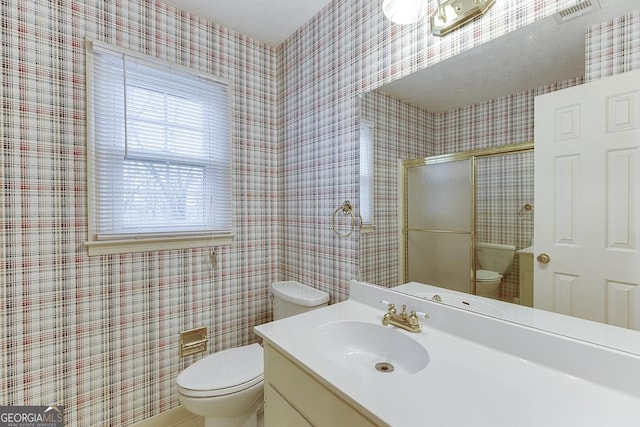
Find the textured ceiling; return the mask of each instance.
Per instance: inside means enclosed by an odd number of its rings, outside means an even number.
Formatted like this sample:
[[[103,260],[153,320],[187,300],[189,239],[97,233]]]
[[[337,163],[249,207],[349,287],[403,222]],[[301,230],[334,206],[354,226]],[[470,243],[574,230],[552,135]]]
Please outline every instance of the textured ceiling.
[[[167,4],[186,11],[273,46],[278,45],[308,21],[332,0],[162,0]]]
[[[588,27],[636,10],[640,7],[640,0],[600,0],[601,9],[560,24],[555,16],[551,16],[495,39],[482,45],[386,85],[378,90],[432,112],[442,112],[543,86],[552,83],[584,76],[585,64],[585,32]]]

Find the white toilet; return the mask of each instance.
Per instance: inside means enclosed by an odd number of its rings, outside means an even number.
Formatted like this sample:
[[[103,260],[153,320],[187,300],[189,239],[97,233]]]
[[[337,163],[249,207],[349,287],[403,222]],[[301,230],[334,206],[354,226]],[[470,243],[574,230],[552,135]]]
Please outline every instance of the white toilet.
[[[179,400],[188,412],[205,417],[205,427],[257,427],[258,415],[263,409],[263,349],[258,343],[217,352],[205,357],[188,367],[177,376],[177,383]],[[286,281],[272,283],[273,317],[276,320],[328,305],[329,294],[294,281]]]
[[[476,272],[476,295],[495,299],[499,299],[499,291],[501,280],[504,274],[508,272],[512,264],[515,254],[515,246],[511,245],[507,245],[486,243],[477,243],[476,247],[477,251],[477,257],[480,267]]]

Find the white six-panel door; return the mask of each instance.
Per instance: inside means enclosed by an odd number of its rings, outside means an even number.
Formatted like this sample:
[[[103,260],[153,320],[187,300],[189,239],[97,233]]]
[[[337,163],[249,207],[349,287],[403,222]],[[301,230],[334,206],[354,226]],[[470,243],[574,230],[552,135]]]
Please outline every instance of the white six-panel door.
[[[598,81],[537,97],[535,103],[535,168],[534,307],[611,324],[640,330],[640,118],[640,71],[634,71]]]

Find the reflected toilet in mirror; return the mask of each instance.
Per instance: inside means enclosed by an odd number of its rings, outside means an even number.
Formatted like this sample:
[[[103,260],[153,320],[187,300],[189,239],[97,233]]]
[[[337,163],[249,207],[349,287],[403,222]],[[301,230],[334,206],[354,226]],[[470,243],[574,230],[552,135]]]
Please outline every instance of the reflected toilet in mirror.
[[[503,275],[509,271],[512,265],[515,253],[515,246],[509,245],[486,243],[481,242],[476,244],[476,253],[479,268],[476,271],[476,277],[475,281],[476,287],[476,294],[488,298],[499,299],[500,286]]]

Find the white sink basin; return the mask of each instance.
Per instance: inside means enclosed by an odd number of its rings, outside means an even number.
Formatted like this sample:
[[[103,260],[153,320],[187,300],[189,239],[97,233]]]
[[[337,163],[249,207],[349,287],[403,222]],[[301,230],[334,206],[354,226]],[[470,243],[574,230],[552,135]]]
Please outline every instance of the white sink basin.
[[[462,297],[452,294],[444,292],[419,292],[415,293],[412,293],[412,295],[431,300],[437,295],[440,297],[442,303],[460,308],[495,317],[503,317],[502,311],[486,303],[477,300],[477,298],[471,297]]]
[[[350,369],[361,371],[379,372],[385,374],[403,373],[410,374],[417,373],[426,367],[429,362],[429,354],[423,346],[405,333],[393,327],[357,321],[337,321],[324,324],[315,329],[312,334],[312,341],[317,347],[317,351],[336,363]]]

